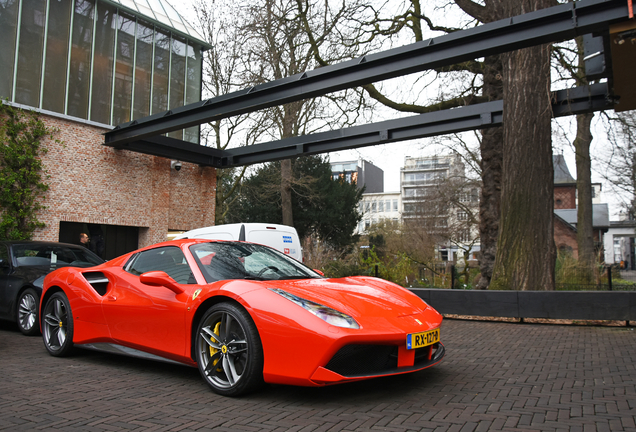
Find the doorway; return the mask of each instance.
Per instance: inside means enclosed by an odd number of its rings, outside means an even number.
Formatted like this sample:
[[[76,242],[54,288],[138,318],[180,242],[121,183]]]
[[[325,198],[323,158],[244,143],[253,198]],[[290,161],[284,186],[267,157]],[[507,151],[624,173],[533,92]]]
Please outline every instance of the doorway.
[[[98,224],[93,224],[73,222],[60,222],[59,241],[67,243],[80,244],[79,237],[81,233],[87,233],[90,239],[90,249],[105,260],[109,260],[129,252],[136,250],[138,247],[139,227]]]

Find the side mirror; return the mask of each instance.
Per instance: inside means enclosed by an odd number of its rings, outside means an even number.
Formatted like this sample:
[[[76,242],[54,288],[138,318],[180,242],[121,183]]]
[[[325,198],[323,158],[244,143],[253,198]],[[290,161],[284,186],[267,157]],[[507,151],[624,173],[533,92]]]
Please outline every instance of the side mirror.
[[[325,276],[323,272],[317,269],[313,269],[314,271],[324,277]]]
[[[176,294],[180,294],[185,291],[179,286],[175,280],[171,278],[168,274],[162,271],[150,271],[140,275],[140,279],[141,283],[152,286],[163,286],[171,290]]]

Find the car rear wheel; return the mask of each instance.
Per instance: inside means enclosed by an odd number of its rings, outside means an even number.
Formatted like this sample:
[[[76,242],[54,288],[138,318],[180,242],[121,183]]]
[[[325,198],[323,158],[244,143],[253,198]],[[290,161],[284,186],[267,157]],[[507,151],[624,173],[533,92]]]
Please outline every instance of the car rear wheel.
[[[27,288],[19,295],[17,303],[17,321],[19,329],[24,335],[31,336],[39,333],[39,322],[38,317],[39,301],[39,297],[33,288]]]
[[[260,338],[254,322],[245,310],[231,303],[220,303],[210,308],[205,314],[198,328],[196,338],[196,359],[200,373],[209,386],[217,393],[226,396],[238,396],[254,390],[263,385],[263,352]]]
[[[52,356],[65,356],[69,354],[73,347],[73,320],[70,306],[67,296],[62,292],[56,292],[47,301],[43,310],[43,323],[42,328],[44,343],[46,348]]]

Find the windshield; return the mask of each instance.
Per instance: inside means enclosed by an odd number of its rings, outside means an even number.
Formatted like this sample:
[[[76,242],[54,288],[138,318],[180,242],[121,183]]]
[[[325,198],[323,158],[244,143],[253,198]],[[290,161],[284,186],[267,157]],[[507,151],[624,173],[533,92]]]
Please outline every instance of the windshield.
[[[220,280],[235,279],[275,280],[288,279],[320,278],[321,276],[294,259],[287,256],[269,247],[249,243],[229,242],[211,242],[192,245],[190,249],[200,269],[208,283]]]
[[[38,266],[61,267],[67,266],[84,267],[88,267],[101,264],[105,261],[85,248],[60,245],[42,244],[33,243],[35,244],[19,244],[13,245],[12,250],[15,259],[18,266]]]

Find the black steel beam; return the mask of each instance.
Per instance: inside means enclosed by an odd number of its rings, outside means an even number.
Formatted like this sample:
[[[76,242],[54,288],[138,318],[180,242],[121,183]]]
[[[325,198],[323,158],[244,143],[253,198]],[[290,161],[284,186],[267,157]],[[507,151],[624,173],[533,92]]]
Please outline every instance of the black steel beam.
[[[401,141],[502,125],[503,101],[494,101],[486,103],[418,115],[359,126],[297,137],[222,151],[170,138],[156,137],[115,147],[220,168],[225,168],[272,161],[304,155],[310,155]],[[613,108],[613,102],[609,96],[606,83],[553,92],[553,112],[556,117]]]
[[[112,146],[117,149],[123,149],[156,156],[187,162],[195,163],[204,166],[209,166],[220,167],[222,164],[222,159],[227,156],[223,151],[213,148],[203,146],[173,138],[162,136],[156,136],[147,138],[143,140]]]
[[[502,20],[405,46],[366,56],[331,66],[324,67],[243,90],[185,106],[120,125],[106,134],[105,142],[109,145],[117,145],[223,118],[229,117],[362,85],[473,59],[545,43],[567,40],[583,34],[606,31],[611,24],[629,19],[626,0],[581,0]]]
[[[587,86],[576,87],[569,89],[552,92],[552,108],[554,117],[560,117],[584,113],[613,109],[615,101],[609,90],[607,83],[600,83]]]
[[[290,138],[246,147],[233,148],[226,151],[227,157],[222,159],[223,167],[231,167],[284,159],[304,155],[310,155],[420,138],[496,126],[502,124],[502,100],[439,111],[343,129]]]

